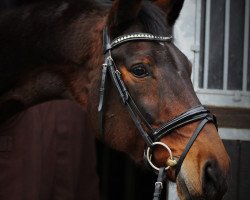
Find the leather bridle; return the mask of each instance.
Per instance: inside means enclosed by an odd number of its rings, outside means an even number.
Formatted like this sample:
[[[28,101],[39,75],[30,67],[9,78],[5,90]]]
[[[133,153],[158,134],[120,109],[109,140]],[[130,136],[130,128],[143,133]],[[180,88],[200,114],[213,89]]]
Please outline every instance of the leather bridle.
[[[147,154],[147,161],[151,163],[149,153],[152,147],[158,144],[165,146],[171,155],[171,151],[166,144],[163,144],[159,142],[161,138],[175,130],[186,125],[196,121],[201,121],[197,127],[185,148],[178,161],[175,161],[172,165],[165,168],[161,168],[159,169],[155,167],[159,172],[158,179],[163,179],[164,175],[164,171],[170,167],[175,167],[175,176],[177,177],[180,170],[183,162],[188,152],[199,134],[208,121],[214,123],[217,129],[217,124],[215,116],[210,113],[210,111],[203,106],[199,105],[174,118],[158,128],[153,128],[143,115],[128,91],[119,71],[112,57],[112,50],[127,42],[136,42],[140,41],[157,42],[172,42],[172,36],[165,37],[159,36],[155,36],[151,34],[147,33],[136,33],[123,35],[114,39],[115,40],[111,41],[109,36],[107,26],[103,32],[103,44],[105,60],[102,69],[99,106],[98,107],[101,136],[104,137],[104,120],[103,122],[105,99],[105,92],[108,78],[108,74],[109,75],[117,91],[121,98],[123,103],[128,110],[131,117],[145,142],[147,146],[147,150],[145,154]],[[163,184],[157,184],[162,182],[157,181],[155,186],[156,186],[155,199],[160,192]],[[171,156],[171,161],[173,161],[173,157]]]

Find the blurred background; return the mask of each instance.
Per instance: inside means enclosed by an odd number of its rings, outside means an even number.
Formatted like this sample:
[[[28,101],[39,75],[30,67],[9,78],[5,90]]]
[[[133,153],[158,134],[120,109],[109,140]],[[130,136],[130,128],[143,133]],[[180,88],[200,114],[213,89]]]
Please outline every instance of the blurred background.
[[[195,89],[202,103],[210,107],[218,118],[220,136],[223,140],[231,159],[232,165],[232,176],[230,180],[229,191],[224,200],[242,200],[250,199],[250,88],[250,36],[249,32],[250,14],[250,0],[186,0],[182,11],[174,30],[175,43],[188,57],[193,65],[193,69],[192,78]],[[134,200],[136,199],[151,200],[155,178],[154,174],[137,166],[125,155],[111,149],[96,141],[98,174],[100,178],[100,192],[103,200]],[[9,9],[36,1],[44,1],[42,0],[0,0],[0,10]],[[170,183],[165,193],[169,200],[173,200],[177,199],[175,192],[175,184]]]

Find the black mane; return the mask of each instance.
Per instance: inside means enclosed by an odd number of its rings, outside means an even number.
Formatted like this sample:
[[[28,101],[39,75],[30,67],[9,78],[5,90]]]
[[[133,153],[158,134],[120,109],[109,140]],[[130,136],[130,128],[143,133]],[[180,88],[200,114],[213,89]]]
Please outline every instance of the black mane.
[[[113,39],[119,36],[124,33],[129,33],[126,31],[130,31],[129,28],[130,27],[136,24],[140,26],[140,27],[144,29],[139,31],[141,31],[153,34],[154,35],[163,36],[167,36],[171,35],[172,31],[172,26],[169,25],[167,21],[167,17],[163,10],[156,6],[153,2],[148,0],[144,0],[142,4],[142,6],[137,16],[137,18],[130,19],[126,21],[124,21],[118,24],[114,23],[115,24],[108,24],[110,27],[110,34],[112,39]],[[101,4],[103,5],[107,5],[111,8],[111,1],[106,0],[98,0],[102,2],[106,2],[106,4]]]

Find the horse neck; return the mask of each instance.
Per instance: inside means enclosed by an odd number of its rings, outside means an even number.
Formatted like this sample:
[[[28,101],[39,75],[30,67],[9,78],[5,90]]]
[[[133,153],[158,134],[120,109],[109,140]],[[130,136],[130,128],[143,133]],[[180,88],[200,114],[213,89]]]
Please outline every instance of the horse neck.
[[[19,50],[24,49],[25,53],[19,52],[7,52],[11,55],[15,55],[14,62],[6,63],[4,59],[5,55],[2,47],[0,61],[10,67],[8,72],[8,67],[0,70],[4,72],[2,76],[7,75],[1,82],[5,89],[0,95],[0,123],[17,112],[25,109],[33,105],[46,101],[54,99],[73,99],[81,103],[84,108],[87,104],[88,91],[90,90],[89,84],[91,83],[93,74],[98,70],[102,61],[101,45],[101,33],[105,21],[104,14],[100,15],[93,13],[92,16],[86,16],[86,14],[82,14],[75,20],[70,23],[62,30],[55,29],[47,34],[49,38],[43,37],[39,38],[39,32],[35,33],[38,40],[33,46],[19,46]],[[15,41],[22,40],[17,35],[22,35],[21,31],[28,31],[25,27],[17,32]],[[18,62],[26,64],[24,61],[28,59],[30,57],[31,62],[27,62],[27,65],[15,66]],[[33,40],[29,37],[27,41],[21,41],[21,45]],[[8,38],[8,32],[5,36],[3,32],[0,39]],[[12,49],[16,51],[15,47],[11,44],[8,49]],[[15,81],[9,82],[8,77]],[[43,58],[42,62],[36,57]],[[36,45],[40,43],[39,49]],[[0,30],[3,28],[0,23]],[[62,37],[61,30],[64,34]],[[50,37],[54,37],[52,41]],[[12,67],[14,65],[14,73]],[[28,52],[32,53],[25,55]]]

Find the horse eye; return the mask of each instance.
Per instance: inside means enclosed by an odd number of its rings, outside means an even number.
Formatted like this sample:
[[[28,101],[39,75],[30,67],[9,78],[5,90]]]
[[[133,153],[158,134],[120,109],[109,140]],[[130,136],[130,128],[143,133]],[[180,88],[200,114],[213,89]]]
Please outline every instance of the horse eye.
[[[145,67],[146,66],[144,66],[141,64],[137,65],[136,65],[131,69],[131,73],[133,73],[133,75],[139,78],[142,78],[148,76],[149,73],[147,71]]]

